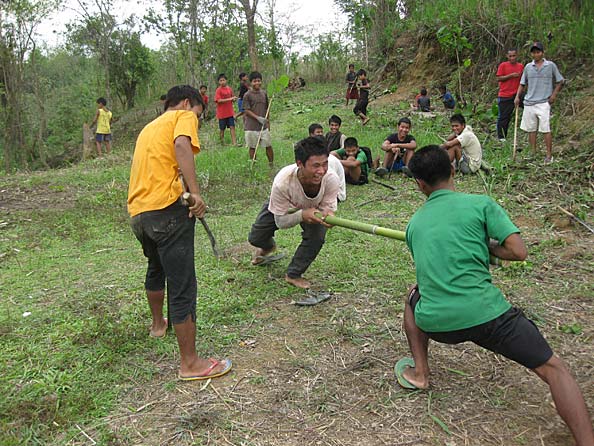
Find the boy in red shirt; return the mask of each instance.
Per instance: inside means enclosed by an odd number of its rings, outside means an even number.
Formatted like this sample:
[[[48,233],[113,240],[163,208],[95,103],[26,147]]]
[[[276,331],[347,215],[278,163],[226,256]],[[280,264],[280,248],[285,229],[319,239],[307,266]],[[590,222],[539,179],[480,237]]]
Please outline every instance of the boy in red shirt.
[[[237,100],[237,97],[233,95],[233,91],[227,84],[227,79],[225,74],[220,74],[217,79],[219,86],[216,90],[215,95],[215,102],[217,105],[216,112],[216,116],[219,122],[220,138],[222,144],[224,141],[224,133],[226,128],[230,128],[231,140],[233,145],[237,144],[236,138],[234,114],[233,102]]]
[[[204,105],[204,109],[202,114],[202,118],[204,119],[208,119],[208,108],[209,98],[207,94],[206,95],[207,90],[207,86],[206,85],[202,85],[199,87],[199,91],[203,101]]]
[[[517,50],[514,48],[507,51],[507,57],[508,61],[502,62],[499,66],[496,74],[496,78],[499,83],[499,89],[497,101],[498,105],[497,136],[499,140],[503,142],[507,136],[510,119],[515,107],[514,104],[514,99],[519,87],[520,80],[523,70],[523,64],[517,62]]]

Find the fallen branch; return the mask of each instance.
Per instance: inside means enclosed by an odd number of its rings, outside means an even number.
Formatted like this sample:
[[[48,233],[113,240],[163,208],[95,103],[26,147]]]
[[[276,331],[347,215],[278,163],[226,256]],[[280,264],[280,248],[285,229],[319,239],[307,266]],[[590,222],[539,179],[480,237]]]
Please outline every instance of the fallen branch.
[[[574,220],[579,223],[587,229],[592,233],[594,233],[594,229],[585,222],[570,212],[560,206],[556,206],[558,208],[567,215]]]
[[[372,182],[378,184],[395,191],[397,191],[399,190],[395,187],[385,183],[379,181],[375,179],[371,179]]]

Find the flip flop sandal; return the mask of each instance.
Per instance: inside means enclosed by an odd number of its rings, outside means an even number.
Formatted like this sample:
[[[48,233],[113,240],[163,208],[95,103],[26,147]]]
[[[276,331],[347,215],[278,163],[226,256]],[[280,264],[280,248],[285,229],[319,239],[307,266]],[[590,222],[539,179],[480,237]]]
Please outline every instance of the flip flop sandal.
[[[208,358],[212,365],[206,370],[206,374],[202,375],[184,376],[178,375],[178,378],[183,381],[207,380],[208,379],[220,377],[228,373],[232,368],[232,361],[229,359],[223,359],[222,361],[218,361],[212,358]],[[224,364],[224,368],[220,372],[210,373],[220,364]]]
[[[399,385],[406,389],[417,390],[418,387],[406,380],[403,375],[404,370],[409,367],[414,369],[415,364],[412,358],[405,357],[399,360],[394,367],[394,371]]]
[[[252,262],[253,265],[258,266],[264,266],[275,262],[285,257],[285,253],[278,253],[278,254],[263,256],[256,256]],[[255,261],[256,263],[253,262]]]
[[[295,302],[295,305],[302,306],[313,306],[325,301],[332,297],[332,293],[328,292],[320,291],[315,291],[308,289],[306,298],[300,301]]]

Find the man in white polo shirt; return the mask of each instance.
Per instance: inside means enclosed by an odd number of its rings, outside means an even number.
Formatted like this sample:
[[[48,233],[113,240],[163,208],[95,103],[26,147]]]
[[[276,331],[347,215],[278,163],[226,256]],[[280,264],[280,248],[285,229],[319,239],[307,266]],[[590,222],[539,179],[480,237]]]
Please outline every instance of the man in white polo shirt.
[[[546,149],[545,165],[553,162],[552,151],[552,136],[550,128],[550,109],[563,85],[564,80],[555,63],[544,58],[544,48],[542,42],[534,42],[530,50],[533,61],[526,65],[520,81],[520,85],[514,101],[517,107],[520,103],[521,94],[526,91],[524,99],[524,110],[520,127],[529,134],[529,143],[534,154],[536,152],[536,131],[543,133]]]

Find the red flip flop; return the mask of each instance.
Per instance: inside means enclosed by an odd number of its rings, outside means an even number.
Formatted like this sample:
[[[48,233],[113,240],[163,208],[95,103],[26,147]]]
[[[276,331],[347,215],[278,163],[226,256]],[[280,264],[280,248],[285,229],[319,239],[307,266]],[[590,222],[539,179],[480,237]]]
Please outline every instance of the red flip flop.
[[[177,376],[180,380],[185,381],[203,380],[220,377],[228,373],[232,368],[232,361],[229,359],[225,359],[218,361],[212,358],[209,358],[211,365],[206,371],[203,375],[182,376],[181,374]],[[213,371],[219,364],[224,364],[224,368],[220,372],[212,373]]]

